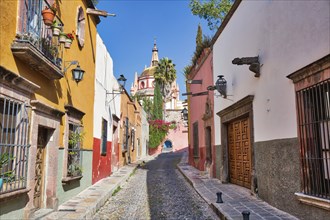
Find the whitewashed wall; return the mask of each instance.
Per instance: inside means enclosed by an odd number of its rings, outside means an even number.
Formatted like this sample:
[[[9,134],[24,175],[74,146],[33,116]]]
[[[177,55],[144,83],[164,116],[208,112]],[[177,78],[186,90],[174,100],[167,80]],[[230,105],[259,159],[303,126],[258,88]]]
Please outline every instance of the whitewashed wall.
[[[254,121],[254,136],[255,142],[267,140],[297,137],[297,131],[294,87],[292,81],[285,77],[295,71],[329,54],[330,50],[329,1],[242,1],[225,28],[216,41],[213,49],[214,79],[217,79],[217,75],[223,75],[227,81],[228,93],[228,100],[216,96],[214,107],[216,113],[233,104],[248,95],[254,95],[253,107]],[[261,74],[260,78],[255,78],[253,73],[248,69],[248,65],[232,65],[232,59],[237,58],[258,56],[261,64]],[[215,115],[215,145],[221,144],[220,127],[220,118]]]
[[[94,137],[100,139],[102,132],[102,117],[108,121],[108,141],[113,141],[112,132],[112,114],[115,114],[120,119],[120,95],[116,94],[106,94],[106,92],[113,92],[113,89],[117,89],[117,93],[118,91],[119,85],[113,73],[113,61],[107,49],[100,36],[97,33],[96,48],[96,63],[95,92],[94,115]]]

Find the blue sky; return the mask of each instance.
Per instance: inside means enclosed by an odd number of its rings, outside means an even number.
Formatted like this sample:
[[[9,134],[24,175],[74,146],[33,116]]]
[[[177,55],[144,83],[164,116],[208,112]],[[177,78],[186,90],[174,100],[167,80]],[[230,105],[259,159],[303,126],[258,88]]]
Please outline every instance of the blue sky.
[[[210,36],[214,33],[209,30],[205,21],[196,16],[192,15],[189,6],[189,0],[100,0],[97,6],[98,9],[107,11],[107,12],[116,14],[116,17],[101,18],[101,22],[98,26],[98,31],[104,42],[114,62],[114,75],[118,78],[119,74],[124,74],[127,80],[125,88],[129,91],[134,78],[134,72],[141,73],[145,66],[150,66],[154,38],[156,38],[159,54],[159,58],[168,57],[176,64],[177,76],[177,81],[180,87],[180,95],[185,92],[185,85],[183,73],[183,68],[189,63],[195,49],[195,41],[198,24],[200,23],[204,32],[202,33]],[[185,97],[180,98],[185,100]]]

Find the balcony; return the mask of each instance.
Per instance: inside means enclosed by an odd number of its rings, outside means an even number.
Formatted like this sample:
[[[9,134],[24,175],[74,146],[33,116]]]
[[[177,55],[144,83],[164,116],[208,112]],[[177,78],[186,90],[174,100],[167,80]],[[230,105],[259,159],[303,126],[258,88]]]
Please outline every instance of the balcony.
[[[62,78],[64,75],[62,71],[62,58],[63,50],[61,45],[58,40],[58,36],[53,35],[52,27],[45,25],[42,19],[41,12],[46,6],[51,7],[47,1],[33,0],[28,0],[24,2],[20,1],[21,5],[19,10],[20,18],[18,25],[18,32],[15,39],[12,44],[11,48],[13,55],[31,67],[37,74],[41,74],[51,80]],[[63,23],[57,15],[55,18],[57,24],[63,27]]]

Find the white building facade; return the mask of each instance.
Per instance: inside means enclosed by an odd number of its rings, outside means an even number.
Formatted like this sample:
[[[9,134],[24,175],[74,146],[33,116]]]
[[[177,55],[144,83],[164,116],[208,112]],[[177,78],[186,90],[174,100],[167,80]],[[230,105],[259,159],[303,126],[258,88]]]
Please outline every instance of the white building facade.
[[[215,96],[214,105],[214,112],[218,115],[214,117],[217,172],[217,177],[223,182],[228,182],[248,188],[262,199],[274,206],[290,213],[302,219],[323,219],[329,215],[330,190],[329,185],[330,160],[329,137],[324,139],[323,148],[319,146],[325,153],[321,154],[319,177],[309,175],[314,168],[307,165],[308,152],[301,143],[305,140],[303,136],[305,132],[298,129],[300,124],[298,120],[300,111],[297,106],[297,82],[304,78],[294,79],[290,76],[298,70],[312,72],[303,68],[309,65],[322,66],[320,70],[313,72],[322,72],[319,83],[327,84],[330,77],[328,66],[330,50],[330,1],[236,1],[216,34],[213,50],[213,70],[214,80],[219,75],[223,75],[227,83],[227,98]],[[324,103],[318,107],[330,112],[328,104],[330,89],[325,86],[320,89],[320,96],[328,97],[315,102]],[[313,180],[321,184],[316,190],[313,184]],[[321,132],[329,134],[329,130],[322,128]],[[260,67],[260,76],[256,73]],[[330,124],[325,118],[325,123]],[[298,131],[303,133],[299,136]]]
[[[93,182],[95,182],[102,178],[108,176],[119,168],[118,161],[118,144],[121,108],[120,110],[120,100],[120,86],[113,73],[113,61],[107,49],[100,36],[97,34],[96,46],[97,44],[96,53],[96,64],[95,91],[94,114],[94,128],[93,165]]]

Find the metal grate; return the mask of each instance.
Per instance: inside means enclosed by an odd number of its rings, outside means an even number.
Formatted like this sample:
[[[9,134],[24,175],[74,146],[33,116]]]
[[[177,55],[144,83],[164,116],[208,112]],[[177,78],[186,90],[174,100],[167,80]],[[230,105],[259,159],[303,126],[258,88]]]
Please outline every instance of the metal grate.
[[[322,82],[297,92],[298,119],[301,154],[302,172],[302,182],[303,192],[308,195],[328,199],[330,199],[330,79],[329,79]]]
[[[57,37],[54,37],[53,34],[52,27],[45,25],[42,19],[42,11],[46,6],[50,7],[49,1],[43,0],[24,0],[24,2],[21,2],[21,13],[20,17],[19,30],[20,34],[17,35],[18,39],[17,41],[24,42],[28,42],[36,48],[41,52],[52,62],[56,65],[61,68],[62,62],[59,43]],[[63,23],[57,15],[55,18],[56,23],[63,27]]]
[[[69,140],[68,151],[67,176],[75,177],[77,176],[81,176],[82,174],[82,152],[81,145],[82,147],[83,136],[82,127],[79,125],[73,124],[69,124]]]
[[[25,103],[15,101],[4,97],[0,97],[0,183],[0,194],[6,193],[25,188],[27,179],[28,151],[29,146],[28,141],[28,134],[29,124],[27,108]]]

